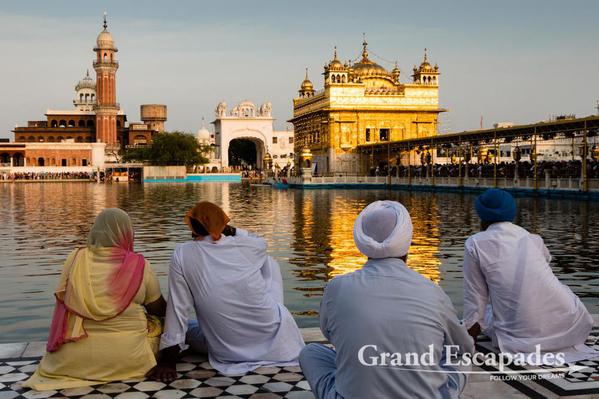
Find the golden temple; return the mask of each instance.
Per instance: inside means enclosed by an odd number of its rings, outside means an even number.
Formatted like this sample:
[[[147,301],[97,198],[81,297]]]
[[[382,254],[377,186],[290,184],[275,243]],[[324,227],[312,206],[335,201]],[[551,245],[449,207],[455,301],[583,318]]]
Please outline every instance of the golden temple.
[[[428,137],[437,133],[438,114],[446,110],[439,107],[439,66],[429,64],[426,48],[424,58],[419,67],[414,66],[411,83],[400,83],[401,72],[397,65],[389,71],[369,58],[368,43],[364,39],[361,59],[354,63],[350,61],[343,63],[338,59],[336,47],[332,61],[324,66],[324,88],[316,92],[307,72],[297,97],[293,99],[293,117],[290,121],[294,124],[295,140],[295,158],[299,161],[301,152],[309,149],[312,154],[314,172],[320,174],[341,172],[350,173],[363,173],[370,166],[367,159],[361,159],[357,150],[358,145],[393,141],[414,138]]]

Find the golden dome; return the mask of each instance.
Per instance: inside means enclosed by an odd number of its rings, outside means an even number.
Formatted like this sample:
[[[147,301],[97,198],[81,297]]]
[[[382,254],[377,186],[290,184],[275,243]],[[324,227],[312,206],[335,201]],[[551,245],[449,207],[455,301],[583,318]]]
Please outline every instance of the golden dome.
[[[368,58],[367,43],[365,40],[363,43],[362,59],[359,62],[352,65],[352,70],[355,75],[362,76],[389,76],[389,72],[383,67],[379,65],[372,61]]]
[[[301,86],[301,90],[304,91],[313,91],[314,88],[312,82],[309,80],[308,75],[308,68],[306,68],[306,71],[305,78],[302,83]]]
[[[333,60],[329,63],[329,67],[328,65],[329,70],[343,70],[344,68],[343,64],[338,60],[337,55],[337,49],[335,45],[334,50],[334,56]]]
[[[424,72],[431,72],[435,70],[428,61],[427,53],[427,49],[425,47],[424,52],[424,58],[419,68],[419,71]]]

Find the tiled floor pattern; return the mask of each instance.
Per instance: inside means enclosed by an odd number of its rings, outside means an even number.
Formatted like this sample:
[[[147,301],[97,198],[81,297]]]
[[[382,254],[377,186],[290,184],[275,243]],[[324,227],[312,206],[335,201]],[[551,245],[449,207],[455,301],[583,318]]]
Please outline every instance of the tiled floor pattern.
[[[193,355],[186,355],[177,366],[178,379],[167,385],[161,382],[138,380],[123,381],[90,387],[68,389],[57,391],[34,391],[22,387],[22,383],[35,371],[39,358],[0,362],[0,399],[31,399],[62,398],[101,399],[115,398],[122,399],[145,399],[150,397],[160,399],[211,398],[230,398],[274,399],[278,398],[301,399],[313,399],[309,386],[298,367],[263,367],[242,376],[228,377],[221,375],[212,368],[205,357]]]
[[[595,395],[599,396],[599,357],[592,359],[575,363],[576,366],[583,366],[583,369],[568,373],[562,378],[537,380],[546,388],[555,394],[563,396],[578,395]],[[599,326],[595,326],[592,331],[586,342],[589,347],[599,351]],[[477,344],[477,348],[483,352],[498,352],[498,348],[494,348],[488,339]],[[552,370],[552,367],[544,366],[540,366],[548,371]],[[526,366],[525,369],[537,369],[540,367]]]

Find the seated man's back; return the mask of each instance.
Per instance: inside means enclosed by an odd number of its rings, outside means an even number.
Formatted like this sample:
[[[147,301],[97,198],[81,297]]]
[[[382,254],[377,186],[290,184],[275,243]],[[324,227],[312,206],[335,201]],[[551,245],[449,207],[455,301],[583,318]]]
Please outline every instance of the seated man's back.
[[[443,354],[444,344],[461,345],[462,350],[472,344],[463,327],[457,323],[457,317],[449,299],[440,287],[416,272],[408,268],[401,259],[385,259],[369,260],[363,269],[348,275],[337,277],[328,285],[321,307],[321,323],[337,351],[337,391],[345,397],[381,397],[430,398],[439,397],[441,387],[447,383],[447,374],[416,371],[397,370],[380,365],[381,359],[376,360],[379,365],[370,367],[362,365],[357,355],[364,345],[376,345],[377,349],[369,348],[364,351],[364,360],[371,362],[370,356],[376,356],[384,352],[405,354],[409,353],[426,354],[432,349],[438,364]],[[442,370],[436,365],[432,367],[411,366],[412,368]]]
[[[444,362],[445,345],[454,345],[453,356],[473,350],[473,342],[459,321],[450,300],[440,287],[405,265],[412,237],[412,224],[408,211],[396,201],[375,201],[362,211],[354,224],[354,239],[359,250],[369,258],[363,268],[355,272],[334,278],[327,286],[320,306],[320,326],[324,336],[333,344],[334,349],[318,344],[310,344],[303,349],[300,358],[301,367],[317,399],[342,398],[457,398],[465,385],[466,376]]]
[[[551,351],[577,345],[585,341],[592,326],[592,318],[577,296],[557,279],[550,266],[551,257],[540,236],[531,234],[521,227],[509,222],[492,223],[487,229],[474,235],[467,240],[464,270],[465,276],[465,312],[464,317],[467,325],[476,321],[476,314],[484,318],[486,300],[481,301],[481,294],[476,287],[484,282],[488,291],[483,294],[488,295],[492,308],[492,334],[501,349],[510,352],[534,352],[538,343],[543,351]]]
[[[221,235],[216,241],[211,235],[178,245],[172,256],[169,274],[169,299],[167,308],[165,332],[161,340],[161,349],[184,344],[187,330],[189,309],[194,308],[198,319],[200,331],[195,333],[207,347],[210,362],[214,368],[225,374],[241,374],[263,365],[295,365],[300,351],[304,344],[300,333],[291,314],[283,305],[281,276],[276,262],[267,255],[265,241],[238,228],[235,236]]]
[[[583,344],[592,328],[593,319],[580,300],[568,287],[559,282],[550,266],[551,257],[541,238],[512,223],[516,216],[517,209],[515,200],[508,192],[498,189],[489,189],[475,199],[475,208],[481,220],[481,231],[473,235],[466,241],[464,259],[464,323],[474,337],[481,331],[492,338],[494,343],[503,352],[535,353],[538,345],[541,351],[566,352],[566,362],[594,356]]]

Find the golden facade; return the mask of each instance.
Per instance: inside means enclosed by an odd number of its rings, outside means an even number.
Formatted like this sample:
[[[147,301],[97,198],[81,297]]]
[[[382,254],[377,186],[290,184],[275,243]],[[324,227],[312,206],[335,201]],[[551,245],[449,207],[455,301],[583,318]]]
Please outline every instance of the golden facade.
[[[358,146],[413,138],[428,137],[437,133],[438,113],[445,111],[439,107],[438,93],[439,85],[439,67],[430,65],[426,51],[421,65],[413,68],[412,83],[401,83],[400,78],[401,73],[397,65],[390,71],[370,60],[366,41],[364,40],[361,61],[354,63],[348,62],[344,64],[338,59],[336,49],[333,58],[324,68],[324,89],[315,91],[307,73],[299,91],[299,96],[293,100],[294,112],[291,121],[294,125],[296,161],[300,160],[300,154],[306,147],[312,152],[315,171],[320,174],[338,172],[363,173],[367,167],[367,159],[361,160],[357,150]]]

